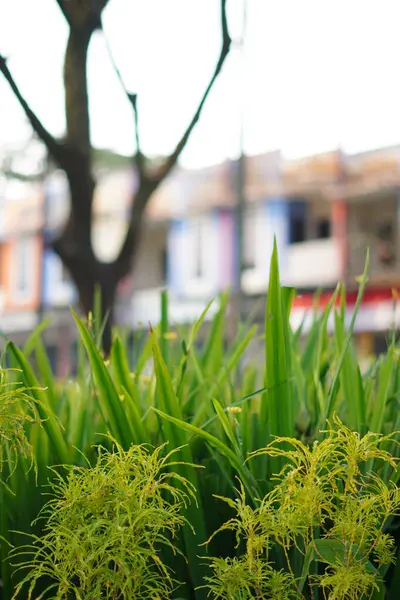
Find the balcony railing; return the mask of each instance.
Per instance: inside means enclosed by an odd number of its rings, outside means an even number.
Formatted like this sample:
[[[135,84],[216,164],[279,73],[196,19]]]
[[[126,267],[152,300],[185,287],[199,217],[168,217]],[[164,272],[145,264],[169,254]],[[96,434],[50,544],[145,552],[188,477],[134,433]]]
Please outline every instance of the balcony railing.
[[[312,240],[300,243],[292,244],[286,249],[287,255],[284,259],[282,273],[282,280],[285,284],[297,287],[324,287],[335,285],[341,276],[340,251],[338,241],[332,238],[318,240]]]
[[[309,287],[314,288],[334,286],[341,277],[340,252],[338,242],[332,238],[320,240],[312,240],[289,245],[279,252],[280,273],[282,283],[299,288]],[[244,272],[242,278],[243,289],[246,294],[260,294],[266,291],[268,283],[268,274],[267,267],[263,268],[253,269]]]

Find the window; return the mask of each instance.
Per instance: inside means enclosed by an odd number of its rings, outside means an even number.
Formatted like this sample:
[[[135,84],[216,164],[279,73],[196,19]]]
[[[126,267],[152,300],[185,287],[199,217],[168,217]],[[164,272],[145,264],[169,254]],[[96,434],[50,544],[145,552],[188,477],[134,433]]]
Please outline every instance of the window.
[[[298,216],[293,216],[291,223],[291,243],[299,243],[304,242],[306,238],[305,227],[305,222],[303,218]]]
[[[373,349],[375,354],[378,355],[382,354],[387,352],[389,344],[388,341],[387,337],[382,333],[379,333],[375,334],[373,342],[374,342],[374,347]]]
[[[394,235],[393,223],[387,221],[378,225],[377,230],[377,238],[383,241],[393,241]]]
[[[326,239],[331,237],[331,223],[329,219],[327,218],[322,218],[317,220],[316,227],[316,235],[317,239]]]
[[[307,237],[307,206],[305,202],[301,201],[292,201],[289,205],[289,240],[292,244],[296,243],[300,243],[305,241]]]
[[[30,287],[30,276],[31,268],[30,260],[32,257],[30,250],[30,240],[26,237],[21,237],[16,243],[16,258],[14,267],[15,281],[15,293],[20,297],[24,297],[29,293]]]
[[[396,260],[395,239],[393,224],[390,221],[386,221],[379,224],[377,228],[377,248],[378,258],[381,265],[386,267],[393,266]]]
[[[194,240],[194,274],[195,278],[201,278],[205,272],[203,270],[202,247],[204,239],[203,233],[204,223],[202,219],[199,219],[194,222],[193,232]]]
[[[256,266],[256,224],[257,216],[254,211],[250,211],[245,213],[244,217],[243,228],[243,267],[245,270],[250,269],[254,269]]]

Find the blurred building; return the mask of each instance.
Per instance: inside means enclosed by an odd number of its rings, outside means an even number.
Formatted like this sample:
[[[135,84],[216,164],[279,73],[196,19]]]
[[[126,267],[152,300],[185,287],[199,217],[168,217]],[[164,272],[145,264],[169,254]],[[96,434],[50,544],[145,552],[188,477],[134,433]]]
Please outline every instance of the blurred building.
[[[304,321],[304,330],[311,321],[316,289],[320,290],[319,307],[326,306],[338,281],[343,279],[348,289],[346,319],[350,322],[357,295],[357,278],[363,272],[368,247],[370,251],[369,283],[356,322],[356,332],[360,339],[360,349],[383,347],[386,334],[399,325],[400,315],[394,308],[393,288],[397,289],[400,283],[400,245],[399,228],[400,206],[400,147],[392,147],[350,156],[337,151],[293,161],[284,161],[278,151],[246,159],[243,270],[241,279],[247,314],[255,306],[260,306],[259,319],[263,318],[263,304],[254,302],[265,296],[269,273],[269,263],[275,234],[279,252],[281,280],[284,284],[297,287],[299,294],[295,301],[291,316],[293,327]],[[235,228],[235,163],[227,163],[211,169],[184,173],[176,178],[175,189],[168,194],[168,184],[153,203],[153,210],[171,207],[168,242],[169,270],[168,284],[171,294],[182,301],[203,298],[203,302],[234,281],[237,258]]]
[[[372,348],[373,339],[380,340],[400,319],[393,309],[393,288],[400,286],[400,239],[399,235],[400,197],[400,146],[349,156],[337,151],[294,161],[283,160],[279,151],[245,159],[245,196],[242,285],[246,312],[266,293],[270,257],[275,234],[278,246],[282,281],[299,289],[291,317],[294,326],[298,326],[311,310],[316,289],[321,289],[320,306],[326,304],[338,280],[345,280],[348,290],[347,319],[351,318],[356,296],[356,278],[363,270],[367,247],[371,253],[370,281],[357,321],[356,329],[364,347]],[[178,169],[157,193],[148,207],[146,224],[133,275],[121,283],[117,305],[117,320],[131,328],[159,320],[160,290],[167,286],[170,292],[171,320],[188,321],[199,315],[209,299],[233,284],[237,267],[237,241],[235,233],[236,179],[237,162],[229,161],[200,171]],[[68,193],[63,175],[56,172],[42,181],[31,182],[11,181],[0,192],[0,332],[21,343],[45,316],[53,318],[45,336],[61,370],[66,367],[75,335],[69,309],[76,301],[76,295],[68,274],[47,243],[61,226],[68,212]],[[101,175],[94,206],[93,245],[103,260],[111,260],[117,252],[125,231],[130,194],[134,183],[130,169],[121,168],[113,172]]]

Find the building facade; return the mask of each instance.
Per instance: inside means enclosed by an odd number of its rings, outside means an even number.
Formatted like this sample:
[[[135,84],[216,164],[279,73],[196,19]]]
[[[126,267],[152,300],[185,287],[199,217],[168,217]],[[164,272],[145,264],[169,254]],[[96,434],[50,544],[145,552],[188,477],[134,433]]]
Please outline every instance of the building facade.
[[[245,209],[243,223],[243,259],[241,285],[246,298],[255,300],[267,292],[269,263],[275,235],[279,254],[281,279],[284,284],[296,287],[299,293],[294,302],[291,317],[294,328],[302,323],[305,330],[310,322],[316,289],[321,291],[319,302],[321,309],[327,304],[338,281],[344,281],[348,290],[346,321],[350,323],[357,295],[358,278],[363,271],[368,249],[370,253],[369,283],[358,316],[355,329],[361,347],[381,349],[390,330],[400,325],[400,315],[393,301],[400,283],[400,241],[399,230],[400,208],[400,147],[392,147],[350,156],[338,151],[294,161],[283,161],[278,152],[250,158],[246,161]],[[237,238],[235,234],[235,192],[233,184],[222,186],[215,175],[214,189],[209,189],[208,199],[202,208],[200,188],[185,186],[186,211],[173,221],[169,231],[170,293],[182,300],[203,297],[203,302],[235,282],[234,274],[237,268]],[[232,182],[231,169],[227,166],[217,174]],[[211,187],[212,178],[209,172],[207,186]],[[328,324],[333,330],[333,320]]]
[[[394,325],[398,326],[398,315],[393,309],[392,289],[400,286],[400,146],[349,156],[337,151],[293,161],[284,160],[279,151],[245,159],[245,172],[241,287],[249,303],[267,293],[268,271],[274,236],[277,241],[282,282],[298,289],[291,316],[294,327],[304,320],[313,304],[315,290],[322,289],[320,300],[322,307],[339,280],[346,281],[348,293],[347,319],[351,318],[357,284],[356,279],[363,270],[368,247],[370,251],[370,277],[368,289],[357,320],[356,330],[365,337],[383,336]],[[117,304],[117,319],[130,328],[158,320],[160,315],[160,290],[167,286],[170,293],[171,319],[178,321],[192,320],[200,314],[208,300],[234,284],[238,269],[236,222],[236,161],[228,161],[210,168],[190,171],[178,169],[155,195],[149,206],[141,245],[132,275],[121,283]],[[0,197],[0,331],[18,341],[22,341],[44,316],[51,315],[53,323],[46,334],[50,345],[58,348],[58,353],[66,357],[75,334],[68,308],[76,302],[76,294],[67,272],[47,243],[62,225],[68,213],[68,191],[62,174],[55,173],[43,183],[11,182]],[[93,245],[103,260],[113,260],[125,232],[129,200],[134,183],[130,169],[121,169],[101,177],[94,205]],[[60,351],[60,339],[66,347]]]

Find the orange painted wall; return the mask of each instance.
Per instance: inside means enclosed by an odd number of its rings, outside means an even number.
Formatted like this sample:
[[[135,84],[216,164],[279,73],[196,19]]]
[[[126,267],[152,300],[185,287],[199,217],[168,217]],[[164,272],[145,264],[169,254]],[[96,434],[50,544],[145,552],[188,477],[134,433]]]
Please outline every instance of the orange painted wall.
[[[341,269],[342,277],[346,276],[348,261],[348,233],[347,229],[348,211],[347,202],[341,199],[337,199],[332,202],[332,230],[333,236],[338,242],[339,246]]]
[[[29,279],[29,286],[26,294],[23,299],[19,299],[15,289],[14,280],[15,282],[15,270],[17,262],[16,254],[18,250],[18,238],[6,240],[2,243],[1,262],[1,284],[5,298],[4,311],[35,310],[38,308],[40,300],[40,289],[42,258],[42,237],[36,234],[29,236],[30,241],[29,268],[30,272]]]

